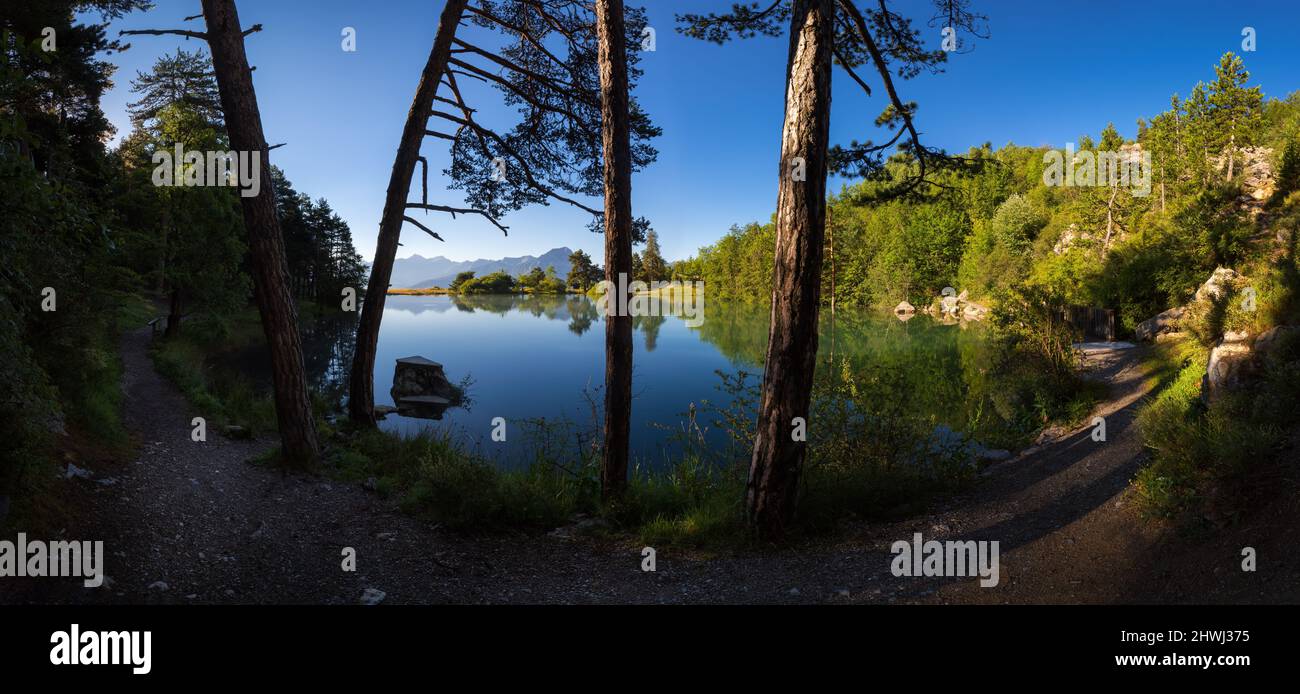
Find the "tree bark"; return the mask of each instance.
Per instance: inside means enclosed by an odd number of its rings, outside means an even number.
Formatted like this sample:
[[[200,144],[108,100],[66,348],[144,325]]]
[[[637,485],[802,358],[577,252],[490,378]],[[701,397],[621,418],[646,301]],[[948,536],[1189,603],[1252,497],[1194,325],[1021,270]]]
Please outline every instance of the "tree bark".
[[[173,288],[170,295],[169,312],[165,334],[166,337],[170,338],[178,336],[181,332],[182,310],[182,302],[180,288]]]
[[[807,423],[815,365],[826,207],[825,194],[829,133],[834,12],[833,0],[795,0],[793,9],[776,225],[775,265],[771,317],[756,440],[747,483],[746,514],[751,529],[761,538],[778,540],[793,517],[807,444],[794,438],[796,417]],[[803,163],[803,180],[797,180],[798,164]]]
[[[623,0],[595,0],[601,99],[604,168],[605,278],[613,283],[610,291],[623,292],[632,272],[632,235],[630,119],[624,8]],[[608,499],[620,497],[627,486],[632,390],[633,329],[631,316],[616,308],[627,306],[625,294],[608,298],[615,310],[606,316],[605,426],[601,480],[603,497]]]
[[[1235,151],[1235,133],[1230,136],[1230,140],[1226,152],[1228,158],[1227,177],[1227,182],[1231,182],[1234,175]],[[1235,127],[1235,122],[1234,124],[1230,127]]]
[[[294,465],[305,465],[315,461],[319,454],[316,426],[307,388],[296,308],[289,290],[284,246],[276,213],[268,151],[244,46],[244,39],[234,0],[202,0],[207,36],[232,148],[245,156],[260,152],[260,186],[257,196],[240,198],[249,244],[255,297],[270,351],[277,418],[285,461]]]
[[[430,114],[439,84],[446,69],[452,45],[468,0],[447,0],[440,18],[435,40],[423,71],[404,127],[391,173],[385,204],[381,219],[376,251],[357,328],[356,343],[350,378],[349,415],[353,422],[366,427],[375,427],[373,378],[379,332],[411,183]]]

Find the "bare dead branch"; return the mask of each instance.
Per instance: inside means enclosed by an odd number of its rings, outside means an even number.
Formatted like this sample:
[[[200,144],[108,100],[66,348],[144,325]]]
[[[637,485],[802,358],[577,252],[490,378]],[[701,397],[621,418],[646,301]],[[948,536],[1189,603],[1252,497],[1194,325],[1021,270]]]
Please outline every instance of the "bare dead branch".
[[[445,241],[442,237],[425,226],[418,221],[408,216],[403,215],[403,220],[412,224],[439,241]]]
[[[406,207],[409,209],[420,209],[444,212],[451,214],[454,220],[457,214],[476,214],[482,216],[508,236],[508,227],[504,226],[494,217],[485,211],[472,208],[458,208],[440,205],[413,203],[407,203]],[[404,216],[404,219],[415,224],[428,232],[429,230],[425,228],[412,218]]]
[[[149,29],[145,30],[120,30],[118,35],[153,35],[157,36],[168,35],[179,35],[187,38],[194,38],[206,41],[208,37],[207,33],[197,31],[178,29],[170,29],[158,30]]]

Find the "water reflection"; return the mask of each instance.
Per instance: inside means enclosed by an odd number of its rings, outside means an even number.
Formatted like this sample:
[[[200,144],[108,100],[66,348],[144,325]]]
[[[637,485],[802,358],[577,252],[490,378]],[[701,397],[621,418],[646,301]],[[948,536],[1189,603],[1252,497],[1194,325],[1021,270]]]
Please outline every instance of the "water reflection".
[[[454,407],[428,415],[485,446],[493,458],[526,453],[514,436],[500,445],[487,439],[497,416],[513,423],[541,419],[599,426],[588,398],[598,402],[604,375],[604,334],[599,305],[586,296],[471,295],[467,296],[388,297],[375,366],[376,407],[395,406],[388,396],[396,360],[417,355],[442,363],[451,382],[472,381],[468,393],[474,408]],[[971,434],[988,443],[1008,442],[1034,428],[1033,405],[1017,390],[995,381],[990,365],[997,357],[984,330],[976,324],[943,325],[924,315],[903,323],[888,314],[843,309],[824,312],[820,330],[817,379],[851,376],[863,411],[901,416]],[[735,395],[720,389],[718,373],[761,373],[768,334],[769,308],[763,304],[711,304],[700,326],[690,327],[682,317],[657,315],[635,317],[633,430],[632,445],[638,458],[653,465],[674,450],[669,432],[679,429],[682,413],[707,402],[725,408]],[[344,401],[352,356],[356,314],[314,316],[303,323],[304,353],[313,390],[335,402]],[[411,434],[431,424],[420,412],[391,413],[381,425],[386,429]],[[714,426],[708,436],[722,436]]]

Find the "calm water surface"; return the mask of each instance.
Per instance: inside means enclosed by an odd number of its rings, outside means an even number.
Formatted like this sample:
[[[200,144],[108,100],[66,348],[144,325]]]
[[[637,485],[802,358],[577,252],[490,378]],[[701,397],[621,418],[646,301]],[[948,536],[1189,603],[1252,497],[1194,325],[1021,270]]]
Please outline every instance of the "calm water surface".
[[[583,427],[594,423],[588,397],[602,401],[604,326],[595,304],[585,297],[485,296],[388,297],[378,348],[375,378],[376,404],[393,404],[389,393],[396,359],[420,355],[441,363],[452,383],[470,378],[470,406],[447,409],[439,421],[391,415],[380,425],[388,430],[411,434],[425,427],[446,428],[466,437],[504,464],[520,463],[527,449],[523,420],[567,421]],[[902,409],[959,432],[999,423],[998,389],[986,379],[987,342],[980,326],[941,325],[922,315],[905,323],[875,312],[841,309],[833,316],[823,310],[818,369],[869,373],[877,387],[869,397],[886,399],[892,410]],[[632,441],[634,456],[654,467],[676,447],[672,433],[681,429],[688,406],[729,402],[717,372],[761,374],[769,311],[766,306],[706,303],[703,324],[692,328],[678,315],[637,318],[634,322],[634,391]],[[304,328],[309,367],[317,388],[342,391],[351,350],[351,328],[333,322]],[[506,444],[491,442],[492,420],[499,416],[509,421]],[[722,436],[716,429],[709,434],[721,444]]]

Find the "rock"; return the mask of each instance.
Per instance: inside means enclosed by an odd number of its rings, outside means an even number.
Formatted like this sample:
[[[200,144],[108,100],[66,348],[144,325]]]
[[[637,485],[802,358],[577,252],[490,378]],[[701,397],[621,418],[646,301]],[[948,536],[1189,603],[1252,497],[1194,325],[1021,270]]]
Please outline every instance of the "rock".
[[[609,522],[602,518],[589,518],[583,515],[575,516],[576,521],[567,526],[560,527],[555,529],[549,533],[550,536],[559,539],[567,540],[572,539],[577,535],[584,534],[588,534],[601,529],[605,529],[609,527]]]
[[[422,357],[414,356],[397,360],[390,394],[400,409],[405,400],[423,397],[437,397],[448,403],[458,401],[460,396],[458,389],[447,380],[442,365]]]
[[[968,290],[962,290],[957,296],[957,302],[965,302],[969,301],[969,295]]]
[[[1242,202],[1261,201],[1268,199],[1274,193],[1276,180],[1272,165],[1273,149],[1266,147],[1243,147],[1233,151],[1234,167],[1234,181],[1239,182],[1244,193]],[[1227,173],[1227,156],[1221,155],[1210,159],[1217,171]]]
[[[898,315],[911,315],[916,313],[916,308],[908,302],[904,300],[897,305],[894,309],[893,312]]]
[[[1224,391],[1238,387],[1251,370],[1252,352],[1248,334],[1244,332],[1227,332],[1211,352],[1207,368],[1207,374],[1203,380],[1202,397],[1209,401],[1215,398]]]
[[[360,598],[359,603],[363,605],[379,605],[386,597],[386,592],[372,588],[366,588]]]
[[[989,312],[988,308],[980,304],[973,302],[967,302],[961,314],[969,320],[981,320],[987,316]]]
[[[1091,242],[1093,237],[1090,233],[1084,231],[1080,231],[1077,224],[1070,224],[1067,228],[1063,230],[1053,248],[1054,255],[1061,255],[1067,252],[1070,248],[1083,242]]]
[[[839,597],[846,598],[850,597],[850,590],[842,588],[837,590],[837,594]]]
[[[236,425],[226,425],[223,430],[223,435],[232,439],[247,439],[251,438],[251,431],[244,427]]]
[[[944,295],[940,300],[941,311],[945,314],[950,315],[954,315],[958,313],[959,307],[958,298],[954,295]]]
[[[1176,332],[1179,326],[1179,322],[1187,310],[1182,307],[1176,307],[1165,311],[1139,324],[1135,329],[1135,336],[1140,341],[1154,341],[1164,334]]]
[[[160,581],[156,581],[148,586],[148,590],[156,590],[160,592],[165,592],[169,590],[169,586],[166,582]]]
[[[608,528],[610,523],[602,518],[589,518],[578,522],[574,528],[580,532],[589,532],[593,530]]]
[[[447,406],[451,404],[451,400],[445,397],[434,395],[416,395],[401,398],[401,403],[404,407],[409,405],[414,406]]]
[[[1195,301],[1220,301],[1232,286],[1234,281],[1242,276],[1230,268],[1218,267],[1211,276],[1197,291],[1195,295]]]
[[[1001,449],[987,449],[980,452],[977,457],[980,461],[991,462],[999,462],[1007,460],[1011,458],[1012,454],[1009,450]]]
[[[376,478],[372,476],[367,478],[362,484],[364,490],[373,492],[377,490],[377,485],[378,483]]]
[[[65,474],[65,479],[77,478],[86,479],[88,480],[93,479],[93,475],[89,470],[81,468],[71,463],[68,463]]]
[[[1266,331],[1256,338],[1253,347],[1257,360],[1263,360],[1279,348],[1290,335],[1294,334],[1296,328],[1292,326],[1276,326]]]
[[[801,594],[800,589],[796,587],[791,589],[787,592],[791,596],[798,596]]]

